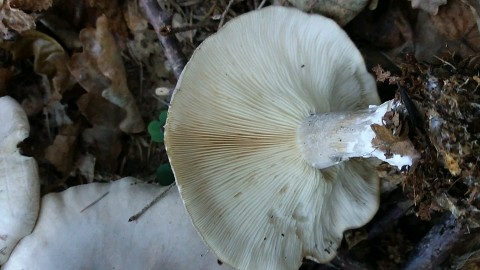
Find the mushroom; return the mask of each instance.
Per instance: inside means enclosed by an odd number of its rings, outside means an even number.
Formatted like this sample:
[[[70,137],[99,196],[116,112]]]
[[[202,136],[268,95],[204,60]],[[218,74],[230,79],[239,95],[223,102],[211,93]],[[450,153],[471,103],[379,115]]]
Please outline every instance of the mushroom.
[[[25,112],[21,106],[11,97],[5,96],[0,98],[0,206],[0,265],[4,264],[8,259],[11,252],[17,244],[19,240],[31,232],[35,224],[37,218],[40,200],[40,187],[36,161],[32,157],[28,157],[21,155],[17,146],[21,142],[29,136],[29,123]]]
[[[179,195],[176,189],[163,188],[156,185],[148,184],[133,178],[124,178],[110,183],[94,183],[73,187],[60,193],[51,193],[44,196],[38,221],[33,232],[22,240],[16,247],[7,263],[3,266],[1,270],[36,269],[67,269],[71,270],[90,269],[174,269],[229,270],[227,266],[218,264],[215,256],[210,253],[194,229],[186,213]],[[135,221],[129,223],[129,218],[140,210],[154,197],[164,191],[163,197]]]
[[[237,269],[298,269],[304,257],[325,263],[334,257],[345,230],[362,226],[372,218],[379,206],[379,180],[374,168],[379,158],[398,166],[409,165],[412,160],[407,156],[395,155],[391,158],[371,144],[375,134],[370,125],[382,125],[382,116],[394,106],[393,100],[378,106],[370,106],[379,102],[374,79],[367,71],[362,56],[343,30],[333,21],[319,15],[309,15],[297,9],[276,6],[253,11],[235,18],[199,46],[186,66],[175,88],[165,129],[166,148],[182,199],[195,227],[209,247],[221,261]]]

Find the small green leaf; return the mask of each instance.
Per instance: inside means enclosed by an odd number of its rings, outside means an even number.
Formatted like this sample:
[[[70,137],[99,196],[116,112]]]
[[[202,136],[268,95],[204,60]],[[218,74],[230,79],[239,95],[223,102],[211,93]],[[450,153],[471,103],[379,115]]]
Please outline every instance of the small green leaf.
[[[168,111],[165,110],[161,112],[158,118],[159,122],[163,125],[167,122],[166,121],[168,115]]]
[[[151,121],[148,126],[148,133],[150,134],[152,141],[157,142],[163,142],[164,138],[163,125],[161,122],[157,121]]]
[[[163,186],[167,186],[173,183],[175,180],[173,172],[169,163],[165,163],[167,164],[162,164],[157,168],[156,173],[156,180],[159,184]]]

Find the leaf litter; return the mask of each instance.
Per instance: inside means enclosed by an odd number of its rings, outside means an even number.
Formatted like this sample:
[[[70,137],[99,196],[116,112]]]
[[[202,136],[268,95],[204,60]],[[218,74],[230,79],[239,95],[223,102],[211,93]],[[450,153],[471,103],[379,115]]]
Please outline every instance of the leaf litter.
[[[0,46],[0,95],[10,95],[19,101],[27,112],[32,128],[30,138],[25,142],[24,151],[32,154],[39,163],[43,193],[60,190],[84,183],[110,181],[127,175],[154,181],[160,164],[168,164],[163,144],[152,140],[146,130],[146,124],[157,120],[160,112],[166,109],[168,95],[156,96],[155,89],[173,89],[176,79],[162,46],[148,16],[144,16],[137,1],[12,1],[2,1],[0,11],[0,31],[2,35]],[[479,228],[480,195],[479,191],[480,87],[480,4],[471,0],[385,1],[343,0],[339,1],[321,1],[327,10],[325,14],[341,24],[363,52],[369,68],[377,77],[379,93],[385,99],[400,95],[397,89],[402,88],[418,110],[421,124],[409,123],[401,136],[407,136],[421,152],[420,161],[409,171],[398,171],[382,164],[377,171],[383,180],[382,207],[374,220],[363,228],[346,233],[355,236],[354,244],[341,246],[340,254],[346,254],[354,261],[360,261],[374,269],[396,269],[411,263],[409,255],[422,238],[441,218],[442,213],[449,212],[469,227],[469,234],[458,240],[463,243],[438,263],[440,267],[448,269],[471,264],[480,249]],[[172,21],[167,35],[177,38],[180,51],[188,57],[201,42],[216,31],[219,24],[258,7],[274,4],[291,5],[288,1],[260,1],[256,0],[228,1],[183,1],[159,1],[159,6]],[[374,229],[377,221],[389,216],[396,202],[412,201],[399,217],[388,222],[379,236],[368,238],[368,231]],[[327,265],[305,263],[302,269],[331,269],[345,264],[345,259],[341,256]],[[316,9],[317,1],[309,1],[308,12],[325,12]],[[387,140],[390,135],[382,131]]]

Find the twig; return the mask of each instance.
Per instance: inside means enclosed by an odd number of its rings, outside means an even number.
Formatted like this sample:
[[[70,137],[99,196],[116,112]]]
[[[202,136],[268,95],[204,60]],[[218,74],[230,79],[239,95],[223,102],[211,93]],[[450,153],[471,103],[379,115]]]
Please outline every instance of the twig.
[[[171,25],[171,17],[166,12],[161,9],[156,0],[139,0],[139,5],[143,13],[153,27],[161,44],[162,44],[166,57],[172,67],[173,72],[176,78],[178,79],[187,61],[185,56],[181,50],[181,48],[177,39],[174,35],[166,36],[162,36],[161,31],[162,27],[166,25]]]
[[[262,0],[262,2],[258,5],[257,9],[259,9],[263,8],[264,4],[265,6],[266,0]]]
[[[175,184],[176,183],[173,183],[165,190],[158,195],[148,204],[137,213],[129,218],[128,222],[136,221],[137,220],[149,209],[161,199],[166,196],[166,195]]]
[[[465,232],[465,227],[448,211],[440,220],[437,224],[433,226],[429,232],[427,233],[416,247],[410,254],[409,258],[402,269],[405,270],[411,270],[434,269],[440,265],[448,256],[459,240]]]
[[[435,58],[440,61],[444,64],[449,66],[454,70],[456,70],[455,66],[454,66],[450,63],[448,61],[444,60],[443,59],[439,57],[434,55]]]
[[[80,211],[80,213],[84,212],[84,211],[100,201],[102,199],[110,193],[108,192],[105,193],[97,199],[95,200],[91,203],[85,207]]]
[[[225,18],[230,8],[234,1],[235,0],[230,0],[227,6],[221,16],[221,19],[219,23],[218,28],[219,29],[223,26]]]
[[[163,36],[167,36],[172,35],[178,33],[184,32],[192,30],[195,30],[200,28],[214,26],[214,24],[210,23],[206,23],[205,22],[201,23],[192,25],[187,25],[178,27],[174,27],[171,25],[166,25],[162,26],[160,30],[160,34]]]

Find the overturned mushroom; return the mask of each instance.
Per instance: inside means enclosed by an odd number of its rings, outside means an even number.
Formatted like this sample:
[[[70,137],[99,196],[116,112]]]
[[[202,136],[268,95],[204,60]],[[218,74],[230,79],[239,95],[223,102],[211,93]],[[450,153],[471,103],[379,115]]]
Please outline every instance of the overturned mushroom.
[[[119,270],[142,269],[172,269],[229,270],[227,266],[218,264],[216,258],[209,252],[195,231],[185,211],[177,191],[142,182],[133,178],[124,178],[111,183],[95,183],[73,187],[60,193],[51,193],[43,197],[38,223],[33,232],[22,240],[16,247],[7,263],[3,266],[2,270],[35,269],[68,269],[72,270],[89,269],[115,269]],[[128,222],[129,218],[143,207],[162,190],[165,192],[162,198],[136,221]]]
[[[387,153],[372,143],[376,134],[370,125],[382,126],[382,116],[394,106],[392,101],[379,106],[368,106],[379,102],[374,79],[367,71],[362,57],[350,39],[334,21],[318,15],[309,15],[295,9],[282,7],[269,7],[237,17],[200,45],[185,68],[174,92],[165,131],[165,139],[167,150],[182,198],[196,228],[213,252],[224,262],[238,269],[298,269],[304,256],[324,263],[332,259],[346,229],[362,226],[377,212],[379,200],[379,181],[374,169],[379,160],[369,157],[377,157],[400,167],[411,164],[411,157]]]
[[[20,105],[13,99],[7,96],[0,97],[0,266],[7,261],[12,251],[20,239],[29,234],[32,230],[35,224],[37,218],[40,200],[40,187],[36,161],[32,157],[28,157],[21,155],[17,146],[21,142],[28,137],[30,128],[26,114]]]

